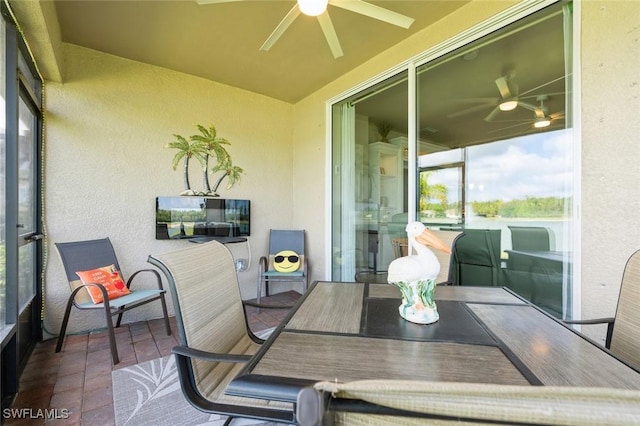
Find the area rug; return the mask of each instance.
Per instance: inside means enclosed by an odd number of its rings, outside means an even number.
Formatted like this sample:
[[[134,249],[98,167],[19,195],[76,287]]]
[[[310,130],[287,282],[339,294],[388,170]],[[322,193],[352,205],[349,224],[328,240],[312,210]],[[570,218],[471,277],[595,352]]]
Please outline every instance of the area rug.
[[[112,378],[115,419],[116,426],[170,426],[223,425],[227,418],[226,416],[204,413],[194,408],[186,401],[181,391],[175,361],[175,357],[172,355],[112,371]],[[234,426],[243,425],[276,425],[276,423],[269,423],[246,419],[234,419],[230,424]]]

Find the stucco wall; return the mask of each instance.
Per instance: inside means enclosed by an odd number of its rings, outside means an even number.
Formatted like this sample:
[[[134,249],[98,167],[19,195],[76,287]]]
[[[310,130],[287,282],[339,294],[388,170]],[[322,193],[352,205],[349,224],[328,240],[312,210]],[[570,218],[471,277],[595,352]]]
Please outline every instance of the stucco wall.
[[[611,316],[615,313],[616,303],[625,262],[632,253],[640,248],[639,212],[640,208],[640,188],[637,184],[640,160],[640,50],[640,1],[582,1],[581,75],[582,81],[582,207],[582,318]],[[586,333],[598,339],[604,334],[603,326],[593,331],[583,328]]]
[[[182,172],[171,170],[171,161],[176,151],[162,148],[176,133],[186,136],[197,133],[196,124],[215,124],[219,135],[231,141],[229,150],[235,164],[246,169],[241,182],[230,190],[225,190],[226,180],[218,191],[225,198],[247,198],[251,200],[252,234],[249,239],[253,255],[251,270],[239,274],[243,298],[255,298],[258,257],[266,251],[268,228],[292,227],[292,196],[291,187],[293,152],[292,123],[294,106],[267,97],[165,69],[151,66],[71,45],[65,45],[64,59],[66,73],[63,84],[49,82],[46,86],[46,171],[46,223],[48,252],[45,281],[45,326],[48,331],[57,333],[69,291],[58,255],[53,246],[55,242],[111,237],[125,275],[147,266],[147,255],[172,250],[189,242],[155,240],[155,196],[160,195],[178,195],[182,190]],[[104,326],[104,320],[100,314],[84,313],[72,317],[71,332]],[[127,322],[161,316],[159,304],[153,303],[124,314]],[[194,189],[202,189],[202,177],[195,163],[191,168],[191,184]]]

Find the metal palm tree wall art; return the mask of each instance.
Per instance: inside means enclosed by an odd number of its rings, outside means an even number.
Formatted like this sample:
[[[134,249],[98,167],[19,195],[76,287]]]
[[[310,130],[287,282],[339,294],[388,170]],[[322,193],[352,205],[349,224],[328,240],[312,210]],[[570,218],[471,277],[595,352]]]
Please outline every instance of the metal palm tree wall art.
[[[188,139],[178,134],[174,134],[175,139],[164,147],[178,150],[172,161],[172,167],[175,171],[181,160],[183,161],[183,173],[184,191],[179,195],[219,196],[217,191],[224,178],[228,177],[227,190],[241,180],[241,174],[245,172],[241,167],[233,165],[231,157],[224,145],[230,145],[229,141],[223,138],[217,137],[215,126],[211,125],[207,128],[201,125],[196,125],[201,134],[192,135]],[[196,159],[202,167],[204,189],[200,191],[192,190],[189,178],[189,163],[192,158]],[[209,162],[212,156],[216,158],[216,163],[211,169],[211,173],[222,172],[212,189],[209,180]]]

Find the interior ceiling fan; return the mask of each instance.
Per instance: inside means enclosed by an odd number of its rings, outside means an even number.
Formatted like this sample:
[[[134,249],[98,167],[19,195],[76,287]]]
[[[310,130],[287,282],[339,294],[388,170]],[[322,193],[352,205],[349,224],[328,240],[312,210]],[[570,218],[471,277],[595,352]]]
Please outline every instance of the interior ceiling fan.
[[[549,108],[543,104],[545,101],[549,100],[549,95],[538,95],[535,100],[539,102],[539,106],[534,108],[534,115],[531,119],[509,120],[504,120],[494,121],[497,123],[501,123],[512,122],[517,124],[515,124],[489,131],[489,133],[494,133],[522,126],[531,126],[539,129],[547,127],[557,120],[562,120],[566,117],[564,111],[556,112],[558,113],[549,114]]]
[[[550,81],[541,85],[521,93],[515,80],[515,71],[511,71],[506,74],[496,79],[495,82],[499,92],[499,97],[466,98],[456,102],[478,103],[478,105],[455,112],[446,116],[449,118],[454,118],[491,107],[493,108],[488,115],[484,117],[484,121],[491,122],[503,111],[511,111],[518,107],[525,108],[535,113],[540,108],[525,101],[527,99],[538,98],[539,95],[527,95],[555,82],[564,78],[564,76]],[[545,96],[563,94],[560,92],[546,95]]]
[[[268,51],[302,12],[310,16],[316,16],[321,27],[334,58],[339,58],[344,54],[327,9],[328,4],[404,28],[409,28],[415,20],[406,16],[361,0],[297,0],[295,4],[273,31],[260,48],[263,51]],[[247,1],[249,0],[196,0],[198,4],[209,4]]]

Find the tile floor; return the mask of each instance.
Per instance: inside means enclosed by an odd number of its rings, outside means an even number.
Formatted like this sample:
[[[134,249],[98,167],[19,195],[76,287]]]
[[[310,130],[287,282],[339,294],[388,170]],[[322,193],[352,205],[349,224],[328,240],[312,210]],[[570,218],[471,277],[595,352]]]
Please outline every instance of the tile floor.
[[[68,410],[69,416],[64,419],[28,419],[4,418],[2,425],[114,425],[113,395],[111,371],[170,354],[171,348],[177,344],[174,317],[171,317],[172,335],[167,337],[162,319],[126,324],[115,330],[120,362],[117,366],[112,365],[110,348],[106,331],[87,334],[67,336],[61,353],[55,353],[56,339],[48,340],[37,344],[20,379],[20,390],[12,405],[13,409],[30,409],[34,414],[40,409],[56,413],[51,409]],[[249,326],[256,332],[278,325],[289,311],[279,309],[261,310],[259,314],[255,308],[247,307]],[[292,305],[301,296],[296,291],[290,291],[261,299],[264,304]]]

